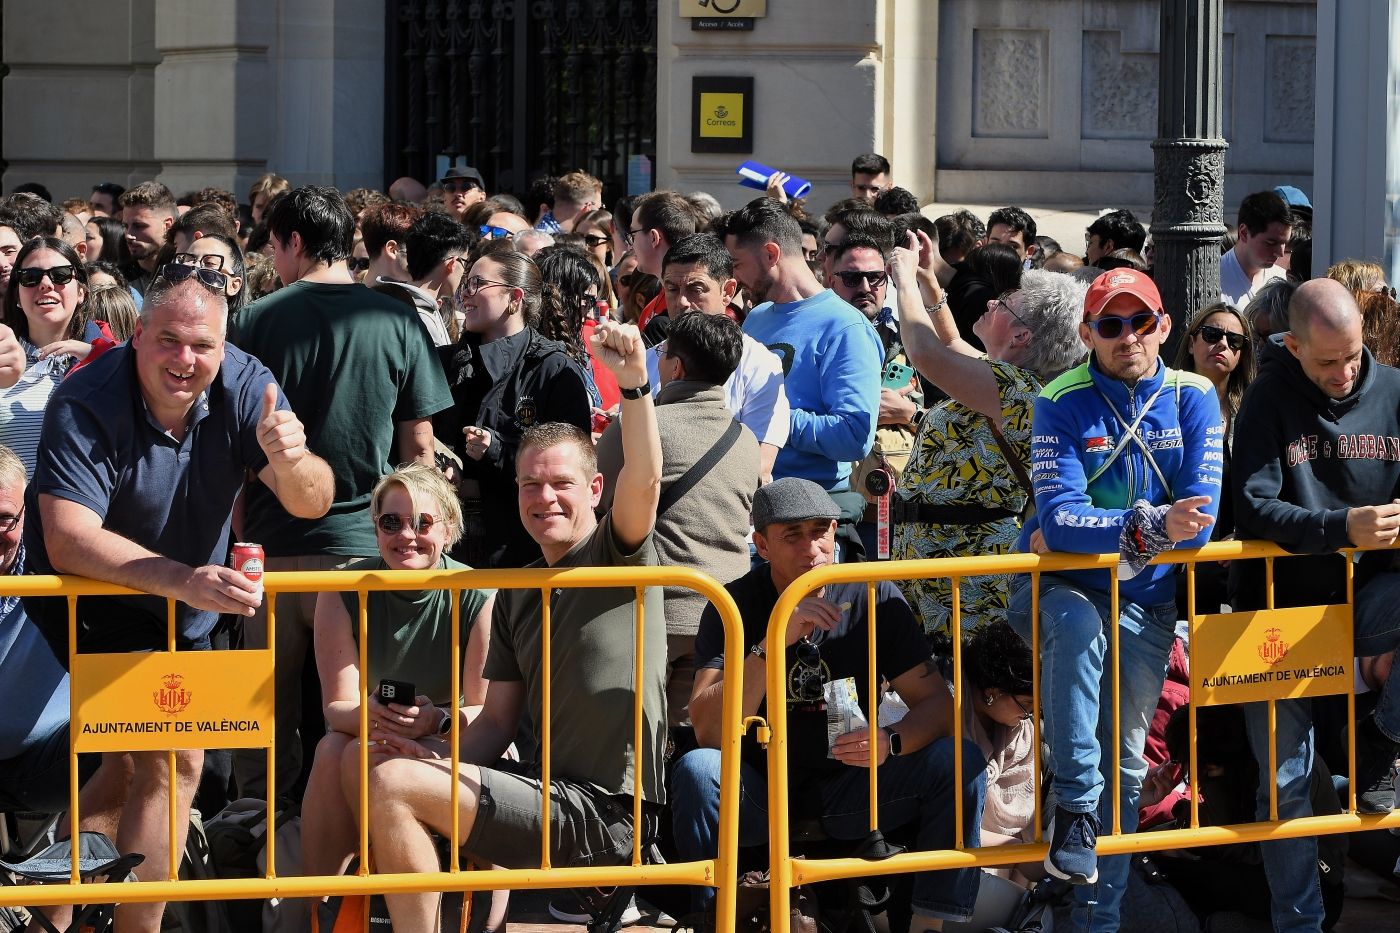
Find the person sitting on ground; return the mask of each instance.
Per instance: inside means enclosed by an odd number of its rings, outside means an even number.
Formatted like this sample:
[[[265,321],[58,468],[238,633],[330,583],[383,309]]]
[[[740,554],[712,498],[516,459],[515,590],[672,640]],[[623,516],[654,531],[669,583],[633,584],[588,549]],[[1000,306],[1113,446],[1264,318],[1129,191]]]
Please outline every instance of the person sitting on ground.
[[[989,301],[973,327],[987,347],[981,354],[961,336],[933,271],[935,244],[923,233],[910,235],[906,247],[896,250],[891,266],[900,286],[902,328],[911,358],[920,374],[950,396],[932,407],[919,424],[909,459],[892,500],[893,558],[916,559],[1010,552],[1014,548],[1031,494],[1028,483],[1032,409],[1041,388],[1084,357],[1078,331],[1086,288],[1063,275],[1034,270],[1020,276],[1020,288]],[[1010,582],[1004,575],[961,577],[960,590],[963,632],[1005,617]],[[903,581],[900,586],[927,634],[951,633],[951,580],[941,577]]]
[[[452,609],[451,590],[370,592],[366,608],[370,741],[379,741],[386,732],[416,740],[443,754],[454,718],[466,725],[480,712],[486,689],[482,674],[489,638],[494,592],[463,588],[459,598],[460,648],[462,652],[461,694],[452,697],[450,664]],[[360,728],[358,595],[352,591],[319,594],[315,608],[314,643],[328,733],[319,741],[303,798],[301,831],[304,874],[335,875],[343,872],[358,847],[358,780],[348,787],[341,774],[359,774],[358,747],[347,757]],[[419,464],[406,464],[383,476],[371,494],[370,517],[376,528],[379,556],[351,562],[345,570],[469,570],[445,554],[462,532],[462,516],[454,488],[437,469]],[[417,695],[398,703],[383,703],[376,686],[386,679],[414,684]]]
[[[962,754],[965,781],[955,777],[951,695],[904,600],[891,582],[876,585],[876,606],[869,606],[866,584],[828,585],[802,600],[786,625],[783,648],[769,645],[766,630],[780,594],[805,571],[833,563],[838,508],[823,488],[807,480],[789,476],[761,488],[753,501],[754,542],[764,562],[726,587],[737,603],[743,625],[742,716],[768,716],[765,669],[769,652],[782,651],[786,668],[790,797],[818,797],[823,830],[833,838],[859,840],[869,832],[869,767],[878,767],[880,829],[887,832],[913,824],[917,850],[950,849],[954,843],[954,793],[962,783],[964,844],[978,847],[985,786],[984,760],[975,745],[964,739]],[[672,776],[673,822],[678,852],[684,860],[713,858],[717,852],[724,669],[724,630],[717,610],[705,608],[696,642],[697,671],[689,708],[699,746],[678,761]],[[909,709],[900,722],[871,731],[864,726],[829,739],[825,695],[852,680],[861,711],[869,708],[869,684],[868,627],[876,617],[876,668]],[[971,916],[977,890],[977,868],[917,873],[913,883],[912,910],[928,928]],[[757,846],[768,839],[766,754],[749,735],[741,749],[739,845]],[[713,890],[697,889],[692,904],[702,912],[712,902]]]
[[[570,661],[543,672],[540,666],[542,603],[538,588],[498,592],[484,676],[489,680],[482,712],[461,731],[457,813],[463,850],[480,860],[512,868],[539,867],[542,834],[548,834],[552,866],[621,864],[632,856],[635,835],[642,846],[654,839],[666,793],[662,780],[666,745],[665,620],[660,587],[647,588],[639,608],[637,588],[565,588],[551,597],[552,652]],[[645,367],[645,346],[635,326],[607,323],[595,335],[601,354],[622,388],[623,467],[617,478],[613,508],[599,520],[594,514],[603,485],[590,435],[572,424],[539,424],[523,435],[517,460],[520,518],[545,556],[536,567],[657,566],[653,535],[662,469],[662,452]],[[372,753],[368,792],[371,798],[370,835],[378,871],[389,873],[436,871],[439,865],[431,834],[452,834],[452,779],[438,752],[412,739],[386,732]],[[386,895],[394,927],[405,930],[434,930],[438,911],[438,894]],[[542,822],[540,753],[543,677],[552,677],[550,811],[548,822]],[[500,760],[523,724],[527,741],[518,763]],[[642,747],[632,747],[639,691],[642,720]],[[633,655],[640,609],[645,656]],[[642,798],[643,826],[633,825],[634,794]]]

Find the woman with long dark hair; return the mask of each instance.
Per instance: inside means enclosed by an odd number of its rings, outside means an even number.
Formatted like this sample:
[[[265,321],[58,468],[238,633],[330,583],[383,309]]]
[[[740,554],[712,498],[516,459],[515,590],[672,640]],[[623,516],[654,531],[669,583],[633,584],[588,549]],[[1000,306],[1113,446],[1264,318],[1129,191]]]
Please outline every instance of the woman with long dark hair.
[[[75,249],[64,241],[50,236],[31,240],[19,251],[6,291],[1,321],[14,331],[25,353],[27,365],[17,382],[0,392],[0,443],[12,449],[21,459],[29,476],[33,474],[45,407],[54,389],[75,364],[88,356],[93,347],[84,339],[86,319],[80,309],[87,295],[87,273]]]
[[[577,249],[566,246],[555,246],[542,249],[536,257],[544,282],[544,299],[540,331],[544,336],[558,341],[567,347],[571,356],[586,369],[592,408],[605,413],[621,403],[616,379],[609,370],[592,356],[590,338],[598,323],[597,306],[602,280],[591,260]]]

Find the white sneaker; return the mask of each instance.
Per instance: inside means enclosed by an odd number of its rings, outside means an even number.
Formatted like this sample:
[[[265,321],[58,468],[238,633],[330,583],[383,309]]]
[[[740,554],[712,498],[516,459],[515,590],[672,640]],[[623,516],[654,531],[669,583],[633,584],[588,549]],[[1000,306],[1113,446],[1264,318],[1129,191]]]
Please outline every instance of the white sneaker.
[[[576,898],[563,896],[550,901],[547,908],[550,915],[559,922],[574,924],[586,924],[593,919],[590,915],[582,912],[582,906]],[[622,926],[635,925],[641,918],[641,913],[637,906],[634,896],[623,910],[620,920]]]

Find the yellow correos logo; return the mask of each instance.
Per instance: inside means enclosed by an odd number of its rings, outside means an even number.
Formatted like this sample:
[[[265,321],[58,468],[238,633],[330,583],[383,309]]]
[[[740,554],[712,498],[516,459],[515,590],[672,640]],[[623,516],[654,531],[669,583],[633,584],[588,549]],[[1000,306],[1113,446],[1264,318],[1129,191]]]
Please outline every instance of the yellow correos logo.
[[[700,98],[700,135],[704,137],[719,138],[741,138],[743,134],[743,119],[744,95],[740,93],[701,93]]]

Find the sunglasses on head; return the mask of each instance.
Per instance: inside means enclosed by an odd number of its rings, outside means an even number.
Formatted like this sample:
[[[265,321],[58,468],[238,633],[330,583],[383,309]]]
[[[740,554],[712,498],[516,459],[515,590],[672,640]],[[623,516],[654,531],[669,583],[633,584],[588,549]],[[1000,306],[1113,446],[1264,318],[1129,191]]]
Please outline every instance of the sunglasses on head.
[[[1229,332],[1216,325],[1204,325],[1199,329],[1198,334],[1207,344],[1214,344],[1224,339],[1229,349],[1238,352],[1244,348],[1248,340],[1246,334]]]
[[[229,277],[223,272],[215,269],[175,262],[170,262],[160,268],[160,277],[172,284],[194,277],[204,285],[212,290],[221,292],[225,290],[228,284]]]
[[[380,532],[386,535],[395,535],[400,533],[406,526],[411,528],[415,534],[427,534],[440,519],[426,512],[413,516],[401,515],[394,513],[383,513],[376,520],[376,525]]]
[[[1102,338],[1111,340],[1120,337],[1126,328],[1139,337],[1144,337],[1156,331],[1160,324],[1161,315],[1157,312],[1143,311],[1126,318],[1109,315],[1084,322]]]
[[[841,271],[832,273],[840,279],[845,287],[853,289],[859,287],[862,281],[868,282],[871,289],[876,289],[885,284],[888,278],[888,273],[882,269],[872,271]]]
[[[48,268],[30,267],[18,270],[16,275],[20,285],[24,287],[37,287],[46,274],[55,287],[61,287],[72,281],[76,275],[76,269],[70,264],[66,264]]]

